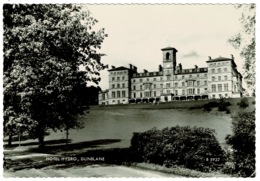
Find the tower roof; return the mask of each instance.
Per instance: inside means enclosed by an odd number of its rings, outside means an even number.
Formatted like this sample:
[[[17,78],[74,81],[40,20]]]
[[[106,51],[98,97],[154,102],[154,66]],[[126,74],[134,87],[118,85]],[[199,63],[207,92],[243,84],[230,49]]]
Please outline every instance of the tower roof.
[[[173,47],[166,47],[161,49],[162,51],[167,50],[175,50],[177,53],[177,49],[176,49]]]

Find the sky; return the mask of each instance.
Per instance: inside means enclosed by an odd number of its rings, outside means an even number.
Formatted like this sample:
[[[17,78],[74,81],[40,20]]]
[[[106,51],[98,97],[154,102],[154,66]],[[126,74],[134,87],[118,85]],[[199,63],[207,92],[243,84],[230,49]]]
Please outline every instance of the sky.
[[[156,71],[159,64],[162,64],[162,54],[161,49],[170,46],[178,49],[177,58],[177,64],[182,62],[183,68],[191,68],[197,65],[200,67],[207,67],[206,62],[209,56],[216,58],[220,56],[225,57],[229,57],[233,54],[239,71],[242,72],[242,68],[243,62],[239,55],[239,51],[235,49],[228,43],[228,39],[236,34],[240,31],[241,27],[239,20],[241,16],[241,12],[233,7],[233,5],[173,5],[85,5],[83,9],[89,9],[93,17],[99,21],[94,27],[98,29],[104,27],[108,37],[104,40],[100,52],[107,55],[101,58],[104,64],[114,65],[115,67],[124,66],[128,67],[130,63],[138,67],[139,73],[145,69],[149,71]],[[101,81],[98,85],[103,89],[108,89],[108,73],[106,69],[101,72]]]

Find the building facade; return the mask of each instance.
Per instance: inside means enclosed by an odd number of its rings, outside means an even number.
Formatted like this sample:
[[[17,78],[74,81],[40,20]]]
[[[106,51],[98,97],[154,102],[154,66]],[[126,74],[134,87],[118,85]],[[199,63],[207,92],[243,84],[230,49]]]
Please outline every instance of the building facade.
[[[130,64],[129,68],[121,66],[122,67],[112,67],[109,71],[109,89],[99,93],[99,105],[123,104],[147,102],[156,102],[160,101],[162,102],[186,100],[213,99],[216,98],[228,98],[241,97],[243,89],[242,86],[242,75],[237,71],[237,67],[233,55],[229,58],[219,57],[212,60],[210,56],[206,62],[208,67],[199,67],[196,65],[190,69],[183,69],[180,62],[177,66],[176,56],[177,50],[172,47],[162,48],[162,57],[163,61],[161,66],[159,64],[158,71],[150,72],[143,70],[142,72],[138,72],[136,67]]]

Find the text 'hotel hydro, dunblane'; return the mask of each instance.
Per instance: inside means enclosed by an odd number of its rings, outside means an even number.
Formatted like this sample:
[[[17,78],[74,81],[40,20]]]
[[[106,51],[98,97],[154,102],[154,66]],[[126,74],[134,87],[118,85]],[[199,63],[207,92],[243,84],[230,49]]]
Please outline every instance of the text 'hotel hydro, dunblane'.
[[[136,67],[130,64],[129,68],[124,66],[116,67],[112,66],[112,69],[109,70],[109,89],[99,93],[99,104],[104,105],[119,104],[157,102],[164,102],[186,100],[194,100],[220,98],[236,98],[242,96],[242,75],[237,70],[237,66],[232,55],[230,58],[221,57],[213,59],[210,57],[206,62],[208,67],[199,67],[195,65],[193,69],[183,69],[181,63],[176,64],[176,56],[177,50],[172,47],[162,48],[163,60],[163,66],[159,65],[158,71],[152,72],[145,70],[142,72],[138,72]]]

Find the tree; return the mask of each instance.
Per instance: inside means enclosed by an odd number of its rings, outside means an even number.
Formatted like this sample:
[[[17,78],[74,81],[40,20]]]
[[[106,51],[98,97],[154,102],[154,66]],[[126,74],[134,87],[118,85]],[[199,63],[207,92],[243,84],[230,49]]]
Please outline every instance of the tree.
[[[228,40],[233,47],[240,50],[240,54],[244,59],[244,63],[243,67],[244,71],[244,78],[248,86],[253,90],[253,95],[255,91],[255,38],[255,24],[256,20],[255,18],[256,12],[256,8],[255,4],[245,4],[243,5],[239,5],[235,7],[238,9],[244,10],[243,11],[240,21],[242,26],[242,30],[236,35],[232,37]]]
[[[237,116],[233,118],[232,123],[232,135],[227,135],[226,140],[227,144],[231,145],[234,151],[233,153],[234,161],[235,165],[234,172],[239,174],[239,176],[246,177],[250,177],[255,176],[255,122],[255,111],[251,112],[240,112]]]
[[[81,123],[77,120],[77,115],[83,113],[85,109],[84,102],[80,94],[85,87],[88,80],[96,83],[100,82],[99,71],[106,67],[101,61],[102,54],[97,52],[106,36],[104,28],[95,32],[92,28],[98,21],[91,17],[89,11],[82,11],[81,6],[71,5],[62,5],[46,4],[42,5],[10,4],[3,5],[4,21],[4,103],[4,126],[5,134],[12,136],[16,131],[21,129],[25,130],[34,138],[38,138],[40,146],[43,146],[45,132],[50,129],[54,131],[59,130],[63,131],[75,128],[81,127]],[[85,68],[79,70],[79,65]]]

